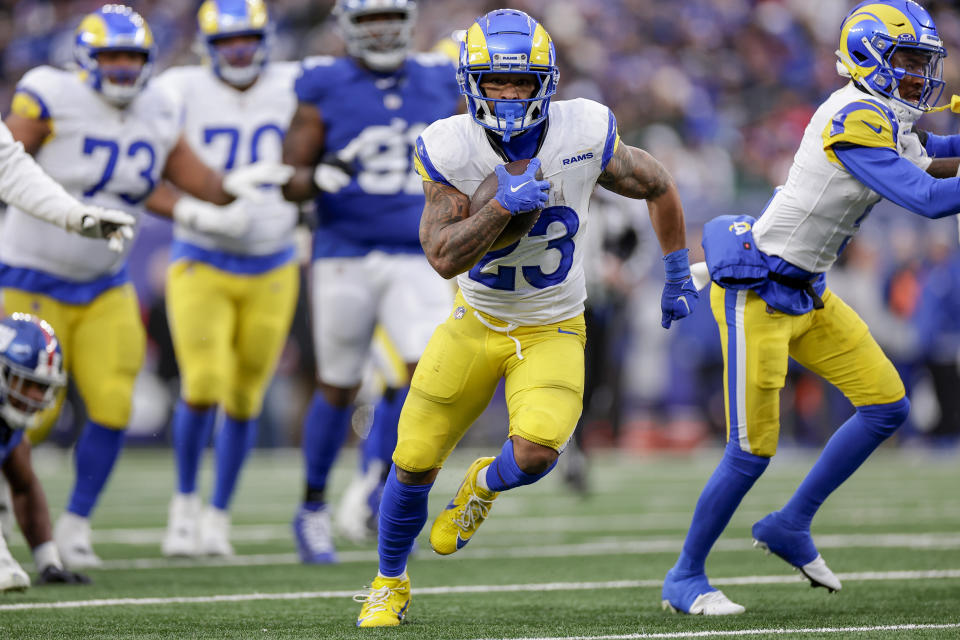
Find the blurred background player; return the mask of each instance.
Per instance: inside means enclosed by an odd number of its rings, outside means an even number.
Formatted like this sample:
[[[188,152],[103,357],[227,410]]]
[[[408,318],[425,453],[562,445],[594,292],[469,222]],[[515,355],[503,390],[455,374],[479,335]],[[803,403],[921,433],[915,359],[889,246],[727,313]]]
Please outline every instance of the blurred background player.
[[[86,576],[65,570],[52,537],[51,521],[44,491],[31,465],[31,446],[23,434],[42,410],[54,405],[57,393],[66,383],[62,351],[52,328],[46,322],[25,314],[14,314],[0,320],[0,470],[12,489],[13,507],[22,533],[31,549],[38,574],[38,584],[61,583],[81,584],[90,582]],[[0,592],[27,589],[30,585],[29,576],[9,553],[4,538],[0,535]]]
[[[488,404],[500,379],[504,378],[509,417],[508,437],[497,457],[480,457],[469,466],[457,493],[433,523],[429,543],[438,554],[453,554],[469,542],[486,517],[500,492],[536,482],[552,469],[580,418],[583,398],[585,333],[583,247],[590,198],[596,184],[625,196],[646,199],[655,233],[663,251],[666,279],[661,301],[663,328],[691,313],[698,295],[690,280],[683,213],[676,186],[664,168],[650,154],[620,142],[614,114],[602,104],[582,98],[552,103],[559,75],[553,42],[542,25],[523,12],[502,8],[477,18],[464,35],[457,78],[470,112],[433,123],[417,140],[415,162],[424,182],[426,200],[419,233],[429,262],[443,278],[456,276],[460,289],[452,312],[433,335],[414,374],[410,392],[400,418],[397,445],[381,502],[379,518],[379,571],[370,588],[355,598],[364,602],[356,624],[362,627],[398,626],[408,611],[411,586],[405,567],[413,542],[427,520],[428,494],[444,460]],[[530,232],[516,243],[496,251],[487,251],[515,213],[543,209]],[[480,183],[496,170],[497,194],[472,215],[470,199]],[[509,175],[502,163],[532,157],[523,174]],[[535,177],[542,164],[544,180]]]
[[[814,466],[785,506],[752,525],[756,546],[772,552],[803,573],[813,585],[837,592],[842,586],[815,547],[809,526],[820,505],[906,420],[910,405],[899,375],[860,317],[825,286],[825,275],[876,203],[883,197],[923,217],[938,218],[960,212],[960,178],[936,179],[924,171],[932,162],[909,148],[908,135],[919,116],[933,109],[943,89],[941,60],[947,55],[930,14],[911,0],[860,3],[841,23],[837,70],[852,81],[829,97],[810,119],[785,186],[777,191],[758,220],[729,216],[720,224],[704,227],[708,266],[712,247],[719,252],[728,236],[736,247],[755,245],[762,268],[770,272],[747,287],[724,283],[725,274],[712,267],[711,302],[723,345],[728,441],[724,456],[700,496],[679,560],[666,576],[662,594],[664,609],[708,615],[741,614],[745,609],[708,584],[704,560],[741,501],[775,454],[779,435],[779,398],[790,357],[836,386],[853,403],[856,412],[832,436]],[[960,137],[922,136],[922,141],[929,156],[960,156]],[[737,253],[736,269],[752,267],[749,253]],[[957,175],[956,159],[948,161],[950,175]]]
[[[181,377],[180,399],[174,413],[172,431],[177,473],[177,490],[170,504],[167,532],[162,545],[164,555],[231,555],[228,508],[244,460],[256,440],[257,424],[265,392],[290,329],[300,283],[292,235],[298,219],[297,206],[284,200],[279,188],[265,191],[261,202],[243,201],[240,225],[222,232],[200,230],[177,222],[167,283],[167,311]],[[206,0],[198,11],[198,45],[203,49],[204,65],[171,68],[155,80],[180,100],[186,140],[206,164],[228,171],[262,160],[280,162],[283,139],[296,103],[292,85],[300,67],[296,62],[269,62],[272,28],[265,4],[259,0]],[[213,429],[219,406],[225,413],[215,441],[215,481],[209,505],[202,513],[196,486],[201,457]],[[163,185],[146,204],[151,207],[175,191]],[[189,199],[191,206],[213,207],[186,196],[176,206]]]
[[[151,31],[140,15],[124,5],[106,5],[83,19],[76,31],[74,51],[79,70],[63,70],[42,66],[29,71],[18,84],[7,123],[15,139],[70,193],[90,203],[120,209],[136,217],[162,176],[197,198],[224,205],[241,193],[257,199],[259,182],[280,183],[290,175],[281,167],[264,163],[222,175],[200,162],[180,133],[181,117],[173,100],[161,89],[148,84],[156,51]],[[73,376],[89,417],[75,448],[76,480],[65,511],[54,528],[54,538],[67,567],[99,567],[100,563],[91,546],[89,516],[119,455],[130,413],[133,384],[143,359],[145,337],[136,297],[126,266],[128,252],[113,253],[102,243],[73,235],[10,207],[0,234],[0,277],[5,311],[41,314],[55,329],[63,347],[65,367]],[[174,219],[186,226],[205,230],[233,217],[204,207],[173,208]],[[28,435],[33,442],[42,440],[50,430],[58,407],[54,407]]]
[[[311,282],[311,306],[318,386],[304,422],[302,444],[306,465],[306,493],[292,524],[301,561],[312,563],[334,562],[335,554],[330,533],[330,514],[325,495],[328,474],[348,432],[353,406],[376,326],[379,322],[411,372],[433,330],[447,312],[452,294],[449,285],[435,274],[423,256],[417,229],[423,205],[422,187],[411,161],[414,140],[429,123],[455,112],[459,99],[453,66],[442,54],[409,54],[416,4],[409,0],[339,1],[334,9],[349,56],[307,59],[295,87],[299,103],[284,145],[284,161],[298,168],[283,192],[293,202],[315,197],[318,223],[314,236]],[[368,448],[388,457],[396,436],[396,425],[408,386],[385,395],[375,408]]]

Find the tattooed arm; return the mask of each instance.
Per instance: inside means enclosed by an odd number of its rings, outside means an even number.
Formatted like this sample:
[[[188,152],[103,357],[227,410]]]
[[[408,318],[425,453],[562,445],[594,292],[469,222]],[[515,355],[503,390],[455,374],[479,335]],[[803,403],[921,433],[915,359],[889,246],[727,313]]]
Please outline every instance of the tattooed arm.
[[[325,131],[322,117],[318,108],[312,104],[300,102],[296,110],[284,139],[283,148],[283,163],[295,167],[295,175],[282,187],[283,195],[288,201],[299,202],[307,200],[320,192],[314,182],[314,174],[315,168],[321,157],[325,142]]]
[[[425,204],[419,228],[420,241],[429,262],[441,276],[448,279],[468,270],[476,264],[510,221],[512,214],[493,198],[473,216],[469,215],[470,199],[453,187],[435,182],[424,181]]]
[[[686,247],[684,217],[678,191],[671,177],[662,164],[645,151],[625,144],[621,141],[597,183],[611,191],[627,197],[647,200],[648,207],[652,225],[664,255]]]

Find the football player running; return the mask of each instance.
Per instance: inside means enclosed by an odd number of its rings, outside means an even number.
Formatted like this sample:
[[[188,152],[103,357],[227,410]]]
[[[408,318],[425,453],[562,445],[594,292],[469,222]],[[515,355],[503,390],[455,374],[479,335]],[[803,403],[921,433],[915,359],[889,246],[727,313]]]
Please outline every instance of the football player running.
[[[661,301],[663,327],[691,313],[698,297],[690,279],[682,208],[674,181],[659,162],[645,152],[620,142],[615,117],[606,106],[583,98],[551,103],[559,77],[553,41],[541,24],[523,12],[503,8],[479,17],[464,34],[457,77],[469,112],[433,123],[417,141],[415,161],[424,183],[426,200],[419,235],[430,263],[445,278],[456,276],[460,291],[445,322],[436,329],[418,365],[399,421],[398,440],[379,512],[379,572],[368,591],[356,597],[364,602],[356,624],[364,628],[398,625],[408,611],[411,588],[406,566],[412,543],[427,520],[427,496],[444,460],[488,403],[500,379],[504,379],[509,415],[508,437],[497,457],[481,457],[471,464],[456,495],[434,521],[429,540],[437,554],[454,554],[471,540],[501,492],[538,481],[554,467],[579,418],[582,406],[585,332],[583,314],[585,291],[582,248],[591,194],[596,184],[622,195],[647,200],[654,230],[665,256],[666,283]],[[487,251],[515,213],[542,208],[538,221],[524,238],[500,251]],[[470,199],[483,179],[495,170],[499,181],[496,196],[469,218]],[[502,163],[532,157],[523,175],[509,175]],[[545,179],[535,178],[539,167]]]
[[[756,546],[770,551],[803,573],[813,586],[837,592],[842,585],[820,555],[811,537],[810,524],[821,504],[904,422],[910,409],[900,377],[859,316],[825,286],[825,274],[876,203],[884,198],[926,218],[938,218],[960,212],[960,178],[936,179],[924,171],[932,161],[909,146],[919,141],[910,131],[918,116],[933,109],[942,90],[941,61],[946,54],[930,14],[912,0],[863,1],[848,14],[840,27],[838,72],[851,80],[822,103],[808,124],[785,185],[777,191],[758,220],[743,216],[724,216],[705,225],[703,242],[712,279],[711,304],[722,338],[728,442],[723,458],[700,495],[680,557],[664,579],[662,606],[680,612],[709,615],[739,614],[746,610],[710,585],[705,573],[705,559],[741,501],[776,453],[779,428],[779,398],[791,357],[839,388],[855,406],[855,412],[831,437],[817,461],[785,506],[754,523],[752,533]],[[960,137],[922,136],[928,156],[960,156]],[[957,160],[939,162],[952,163],[951,176],[957,173]]]
[[[325,489],[329,472],[348,432],[353,406],[376,327],[379,323],[411,372],[434,328],[446,314],[452,296],[450,286],[429,267],[418,239],[418,226],[424,200],[421,182],[412,165],[413,141],[430,122],[455,113],[459,99],[451,62],[441,54],[409,54],[417,6],[410,0],[340,0],[333,8],[350,54],[342,58],[308,58],[295,88],[299,103],[284,144],[284,161],[298,169],[283,191],[289,200],[315,199],[319,221],[314,234],[311,279],[311,310],[317,367],[317,389],[304,422],[302,443],[306,466],[306,492],[292,524],[298,550],[304,563],[322,563],[335,561]],[[385,395],[375,408],[371,438],[389,441],[386,451],[392,451],[399,413],[409,387]]]
[[[241,468],[256,438],[256,429],[265,391],[287,337],[300,284],[292,237],[299,211],[275,188],[264,192],[261,202],[237,201],[240,218],[234,227],[223,231],[198,229],[177,221],[167,284],[167,311],[181,377],[180,399],[174,413],[172,429],[178,488],[170,503],[168,525],[162,548],[164,555],[232,555],[228,509]],[[280,162],[283,138],[296,105],[292,84],[300,69],[296,62],[268,62],[272,25],[262,0],[205,0],[198,11],[198,43],[205,61],[202,65],[170,68],[155,81],[169,90],[181,101],[186,140],[206,164],[228,171],[261,160]],[[198,470],[219,409],[225,414],[215,440],[215,481],[209,505],[203,509],[196,488]],[[160,207],[176,191],[164,185],[146,204]],[[213,206],[188,196],[180,198],[175,207],[209,207]]]
[[[29,442],[23,433],[36,419],[38,412],[53,405],[58,391],[66,382],[61,348],[50,324],[25,314],[13,314],[0,320],[0,470],[11,488],[14,511],[22,533],[30,547],[39,576],[38,584],[62,583],[81,584],[90,582],[87,577],[64,569],[57,548],[52,539],[52,528],[44,491],[32,468]],[[30,585],[30,578],[11,555],[2,536],[0,536],[0,592],[27,589]]]
[[[161,177],[167,179],[194,197],[225,205],[238,196],[259,197],[261,183],[281,183],[290,175],[282,165],[262,163],[220,174],[203,164],[180,134],[181,116],[174,101],[160,88],[149,84],[156,49],[150,29],[140,15],[124,5],[107,5],[85,17],[77,28],[74,51],[79,70],[71,71],[42,66],[29,71],[18,83],[7,123],[15,139],[71,194],[89,204],[117,208],[137,218]],[[134,381],[144,356],[145,337],[136,296],[126,268],[127,254],[111,252],[105,244],[71,234],[13,207],[8,210],[0,236],[0,286],[6,311],[41,314],[55,329],[63,347],[66,368],[73,376],[89,416],[75,448],[76,480],[64,514],[58,520],[53,534],[67,567],[98,567],[100,561],[91,547],[89,517],[122,448],[124,430],[129,419]],[[221,210],[179,206],[172,212],[179,223],[208,231],[222,219],[232,219]],[[54,406],[27,435],[35,442],[45,437],[57,414]]]

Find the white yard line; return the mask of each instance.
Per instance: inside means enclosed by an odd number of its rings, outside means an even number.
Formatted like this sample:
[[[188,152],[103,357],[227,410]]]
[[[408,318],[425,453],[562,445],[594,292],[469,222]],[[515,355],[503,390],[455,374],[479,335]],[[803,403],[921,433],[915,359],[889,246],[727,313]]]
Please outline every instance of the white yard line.
[[[355,594],[356,590],[342,591],[231,594],[210,596],[122,598],[52,602],[24,603],[0,605],[0,611],[20,611],[24,610],[181,604],[223,603],[257,601],[348,598]],[[471,593],[500,593],[587,590],[635,588],[656,588],[663,583],[659,580],[623,580],[600,582],[565,582],[501,585],[477,585],[417,588],[415,592],[418,596],[425,595],[445,595]],[[876,572],[839,574],[843,581],[870,581],[952,579],[960,579],[960,569],[947,570]],[[750,585],[791,583],[798,580],[798,576],[746,576],[714,579],[710,581],[716,585]],[[682,636],[597,636],[605,638],[686,637]],[[908,627],[889,627],[895,629]]]
[[[820,634],[841,634],[885,631],[890,632],[936,630],[960,628],[960,623],[949,623],[945,624],[915,624],[849,627],[792,628],[744,629],[721,631],[699,631],[627,634],[616,635],[574,636],[515,638],[506,640],[630,640],[735,637],[767,635]],[[476,639],[480,640],[494,640],[492,639]]]
[[[667,538],[647,539],[605,539],[581,543],[526,546],[472,546],[469,552],[463,555],[464,559],[540,558],[579,556],[638,555],[679,551],[682,545],[681,536]],[[818,549],[875,548],[932,549],[960,549],[960,534],[895,534],[857,535],[830,535],[816,536]],[[151,557],[104,561],[103,569],[126,570],[217,567],[230,566],[256,566],[280,564],[295,564],[300,562],[294,553],[269,553],[265,554],[247,554],[226,558],[215,557],[211,558],[183,559]],[[343,563],[374,563],[377,559],[376,550],[338,551],[338,562]],[[751,550],[751,539],[720,539],[713,549],[720,552],[735,552]],[[415,556],[418,561],[445,559],[421,547]]]

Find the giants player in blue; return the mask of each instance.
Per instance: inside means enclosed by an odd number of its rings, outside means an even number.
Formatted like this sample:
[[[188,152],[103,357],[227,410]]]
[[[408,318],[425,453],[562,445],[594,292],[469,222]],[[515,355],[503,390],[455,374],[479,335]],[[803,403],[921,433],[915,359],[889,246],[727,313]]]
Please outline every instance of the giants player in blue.
[[[14,509],[22,533],[31,549],[39,576],[38,584],[59,583],[81,584],[90,582],[88,577],[65,570],[52,537],[52,528],[45,494],[32,468],[29,442],[24,436],[25,430],[33,424],[39,412],[55,405],[57,392],[66,382],[62,351],[51,326],[33,316],[22,314],[14,314],[0,321],[0,471],[10,486]],[[2,536],[0,536],[0,592],[27,589],[30,585],[30,578],[11,555]]]
[[[408,54],[417,7],[411,0],[340,0],[334,9],[350,56],[307,59],[295,87],[299,103],[285,140],[283,161],[298,169],[283,191],[287,199],[299,201],[315,198],[319,223],[314,235],[311,300],[318,387],[304,423],[303,448],[306,464],[306,494],[293,522],[298,551],[303,562],[321,563],[335,560],[325,493],[328,473],[348,433],[353,404],[376,325],[380,324],[412,371],[435,326],[446,316],[452,296],[451,287],[430,268],[420,247],[418,231],[424,200],[422,186],[411,160],[415,140],[429,123],[455,113],[459,97],[453,66],[443,54]],[[408,391],[404,389],[386,396],[376,407],[371,438],[383,437],[387,468],[398,417]]]
[[[822,504],[905,421],[910,407],[901,378],[860,317],[826,286],[825,274],[877,202],[885,198],[925,218],[939,218],[960,212],[960,178],[937,179],[929,174],[956,176],[960,136],[916,135],[911,129],[921,115],[934,109],[943,87],[941,62],[946,53],[930,14],[911,0],[864,1],[852,10],[840,27],[837,70],[850,81],[821,104],[808,124],[785,185],[776,192],[759,219],[729,215],[707,223],[704,229],[704,247],[713,284],[709,293],[723,348],[728,442],[723,458],[702,492],[679,559],[666,576],[662,592],[662,606],[679,612],[708,615],[740,614],[746,610],[709,584],[705,571],[706,557],[742,500],[776,452],[779,429],[779,392],[784,387],[789,357],[825,378],[847,396],[857,411],[830,438],[818,460],[784,507],[762,518],[751,527],[756,546],[767,549],[803,573],[812,585],[838,592],[842,585],[818,551],[811,536],[811,521]]]

